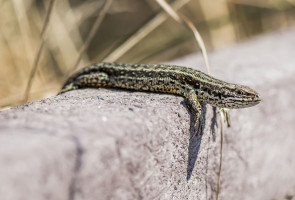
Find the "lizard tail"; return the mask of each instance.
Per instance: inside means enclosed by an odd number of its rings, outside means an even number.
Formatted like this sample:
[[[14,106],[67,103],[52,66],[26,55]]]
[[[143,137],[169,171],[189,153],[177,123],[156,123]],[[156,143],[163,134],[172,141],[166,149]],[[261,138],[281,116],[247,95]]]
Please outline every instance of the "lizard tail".
[[[78,86],[73,83],[68,83],[70,84],[65,84],[61,90],[58,94],[59,96],[61,94],[69,91],[78,89]]]

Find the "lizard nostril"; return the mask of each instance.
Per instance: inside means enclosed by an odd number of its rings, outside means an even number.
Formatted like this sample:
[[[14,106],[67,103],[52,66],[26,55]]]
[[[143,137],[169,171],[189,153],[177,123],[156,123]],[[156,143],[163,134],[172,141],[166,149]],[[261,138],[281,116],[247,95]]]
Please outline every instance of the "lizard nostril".
[[[258,95],[255,95],[256,99],[260,101],[261,101],[261,99],[260,95],[256,94]]]

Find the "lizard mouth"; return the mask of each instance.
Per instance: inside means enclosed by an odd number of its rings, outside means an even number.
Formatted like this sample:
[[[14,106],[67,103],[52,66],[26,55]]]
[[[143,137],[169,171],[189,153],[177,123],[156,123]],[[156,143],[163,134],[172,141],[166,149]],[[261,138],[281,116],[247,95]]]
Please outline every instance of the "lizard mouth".
[[[246,99],[244,98],[235,99],[235,101],[228,102],[224,104],[225,109],[226,108],[237,109],[251,107],[256,105],[260,103],[262,99],[259,94],[255,95],[254,97]]]
[[[262,100],[261,96],[258,94],[256,95],[254,96],[256,97],[254,97],[249,101],[248,102],[245,106],[246,107],[251,107],[256,105],[260,103]]]

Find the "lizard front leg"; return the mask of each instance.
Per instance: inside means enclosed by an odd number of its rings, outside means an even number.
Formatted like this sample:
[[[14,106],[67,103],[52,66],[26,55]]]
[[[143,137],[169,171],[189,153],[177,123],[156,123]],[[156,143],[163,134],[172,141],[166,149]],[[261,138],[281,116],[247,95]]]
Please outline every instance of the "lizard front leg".
[[[190,90],[185,96],[186,96],[186,103],[192,115],[195,116],[195,119],[193,127],[194,128],[196,127],[198,122],[200,122],[198,127],[198,131],[197,133],[198,135],[202,133],[203,128],[202,121],[200,121],[201,117],[202,111],[201,105],[194,90]]]

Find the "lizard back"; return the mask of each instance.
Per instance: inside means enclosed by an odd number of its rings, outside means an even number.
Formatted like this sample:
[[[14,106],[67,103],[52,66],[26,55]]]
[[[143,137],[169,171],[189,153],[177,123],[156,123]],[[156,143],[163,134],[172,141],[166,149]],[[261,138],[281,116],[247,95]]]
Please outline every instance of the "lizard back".
[[[220,107],[229,108],[241,108],[255,105],[261,101],[259,94],[246,86],[228,83],[224,81],[217,79],[202,72],[194,69],[180,66],[159,64],[132,64],[110,63],[97,63],[84,68],[70,77],[64,86],[61,93],[74,89],[77,89],[85,87],[105,87],[120,88],[139,91],[146,91],[177,94],[186,97],[190,91],[195,91],[198,101]]]

